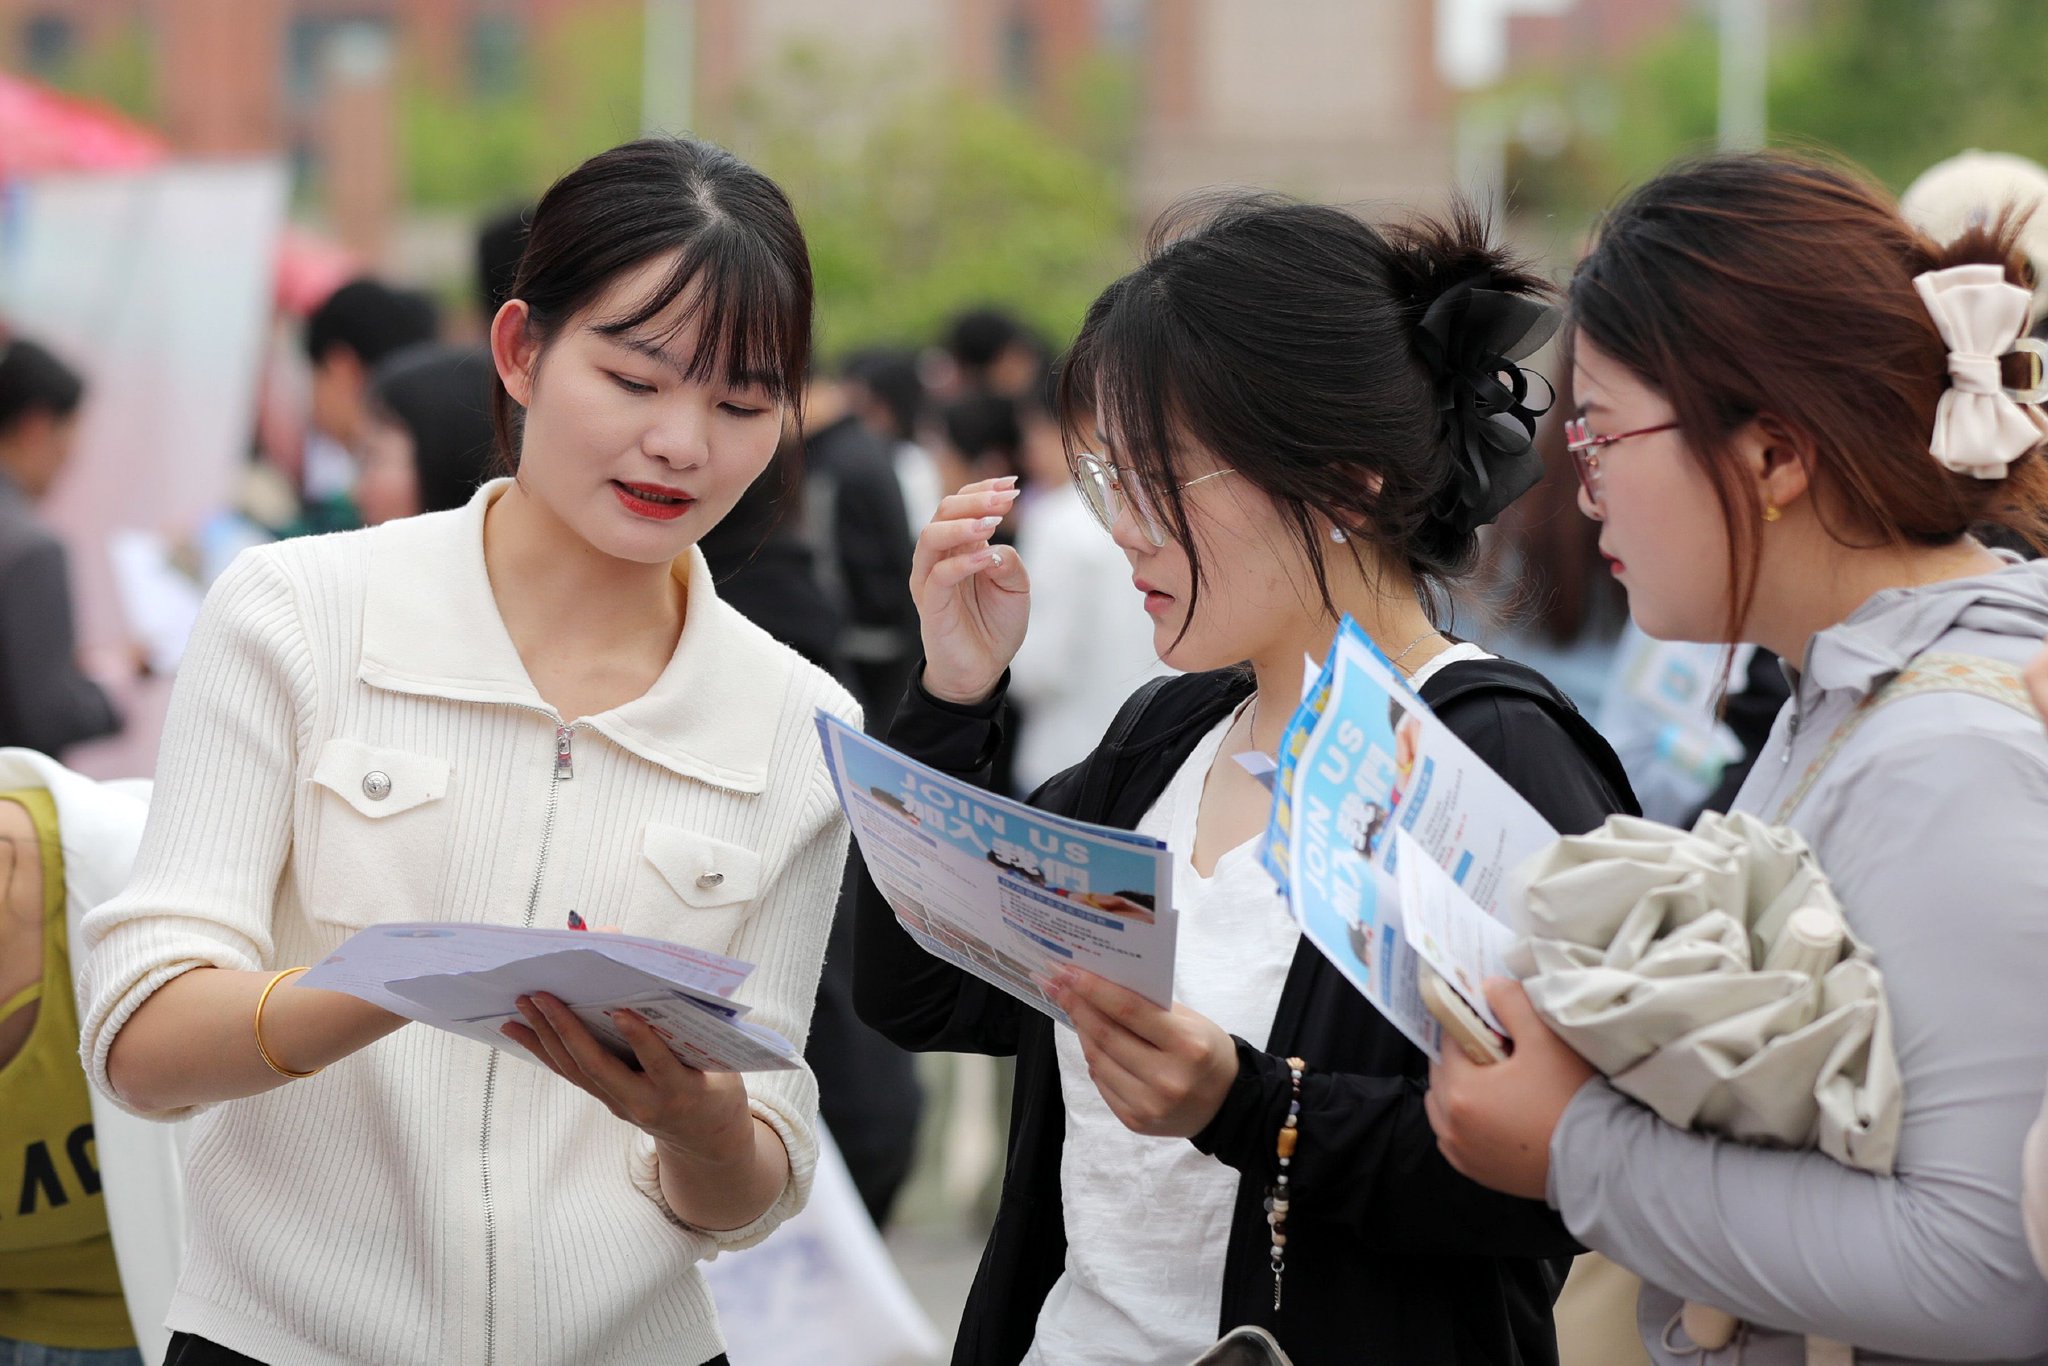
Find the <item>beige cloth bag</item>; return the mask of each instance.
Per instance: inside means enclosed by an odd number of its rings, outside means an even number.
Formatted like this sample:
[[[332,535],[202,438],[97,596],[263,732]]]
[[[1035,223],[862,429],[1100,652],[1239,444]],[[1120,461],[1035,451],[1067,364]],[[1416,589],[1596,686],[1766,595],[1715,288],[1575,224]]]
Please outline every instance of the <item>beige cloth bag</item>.
[[[1638,1301],[1641,1279],[1597,1252],[1578,1255],[1553,1309],[1560,1366],[1652,1366],[1638,1327]]]
[[[1587,835],[1562,839],[1519,871],[1518,928],[1523,937],[1509,957],[1539,1015],[1620,1090],[1647,1105],[1668,1122],[1763,1145],[1819,1149],[1846,1165],[1889,1174],[1897,1144],[1903,1096],[1880,972],[1869,949],[1851,935],[1830,887],[1800,835],[1747,816],[1707,813],[1690,832],[1620,815]]]

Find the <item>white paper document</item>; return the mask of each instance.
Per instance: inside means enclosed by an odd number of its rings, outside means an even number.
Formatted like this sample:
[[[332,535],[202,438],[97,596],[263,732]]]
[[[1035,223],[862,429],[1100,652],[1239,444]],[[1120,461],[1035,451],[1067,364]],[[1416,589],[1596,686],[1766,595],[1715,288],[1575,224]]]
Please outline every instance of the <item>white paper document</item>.
[[[1060,966],[1074,966],[1125,986],[1161,1006],[1171,1005],[1177,925],[1171,897],[1171,860],[1164,843],[1136,834],[1072,821],[984,791],[910,759],[821,711],[818,728],[841,801],[869,872],[905,929],[922,948],[1064,1022],[1042,985]]]
[[[1516,937],[1507,924],[1491,915],[1470,898],[1418,842],[1404,830],[1397,830],[1387,859],[1398,889],[1398,905],[1406,942],[1436,974],[1455,990],[1496,1033],[1507,1034],[1484,996],[1483,983],[1489,977],[1513,977],[1505,958]]]
[[[500,1031],[505,1024],[520,1020],[517,998],[543,991],[563,1001],[614,1054],[630,1059],[633,1053],[611,1014],[628,1009],[644,1018],[678,1059],[701,1071],[789,1070],[801,1066],[799,1051],[778,1033],[746,1021],[747,1006],[728,999],[752,971],[751,964],[687,946],[617,934],[426,922],[376,925],[358,932],[298,980],[304,986],[347,993],[405,1017],[530,1058]]]

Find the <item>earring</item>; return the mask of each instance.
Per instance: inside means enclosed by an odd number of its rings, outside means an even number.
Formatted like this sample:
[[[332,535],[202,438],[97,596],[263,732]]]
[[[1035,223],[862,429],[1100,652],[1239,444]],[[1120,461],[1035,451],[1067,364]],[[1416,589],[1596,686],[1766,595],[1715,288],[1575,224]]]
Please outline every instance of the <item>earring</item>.
[[[1329,534],[1331,542],[1342,545],[1348,541],[1348,536],[1342,528],[1333,525]]]
[[[1767,504],[1762,513],[1763,520],[1767,523],[1776,523],[1782,518],[1782,510],[1774,504]]]

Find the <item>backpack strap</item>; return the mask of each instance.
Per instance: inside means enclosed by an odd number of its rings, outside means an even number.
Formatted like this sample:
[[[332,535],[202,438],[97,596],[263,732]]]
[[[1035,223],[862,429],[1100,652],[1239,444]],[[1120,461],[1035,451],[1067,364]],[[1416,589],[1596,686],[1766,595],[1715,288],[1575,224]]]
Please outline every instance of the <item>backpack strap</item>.
[[[1824,770],[1864,722],[1877,711],[1893,703],[1929,693],[1961,693],[1981,697],[2033,717],[2038,716],[2027,692],[2020,666],[1978,655],[1958,653],[1927,653],[1914,659],[1901,671],[1865,697],[1835,729],[1820,754],[1816,756],[1778,810],[1775,823],[1784,824],[1808,796]]]
[[[1106,805],[1111,774],[1126,745],[1161,692],[1177,675],[1166,675],[1147,680],[1122,704],[1105,733],[1103,740],[1090,755],[1084,775],[1075,818],[1100,823]]]
[[[1465,660],[1449,665],[1424,685],[1425,702],[1438,713],[1452,703],[1479,695],[1512,696],[1535,702],[1558,723],[1579,750],[1593,765],[1612,792],[1626,803],[1626,814],[1641,814],[1625,769],[1608,741],[1546,677],[1527,666],[1508,659],[1489,658],[1481,660]]]

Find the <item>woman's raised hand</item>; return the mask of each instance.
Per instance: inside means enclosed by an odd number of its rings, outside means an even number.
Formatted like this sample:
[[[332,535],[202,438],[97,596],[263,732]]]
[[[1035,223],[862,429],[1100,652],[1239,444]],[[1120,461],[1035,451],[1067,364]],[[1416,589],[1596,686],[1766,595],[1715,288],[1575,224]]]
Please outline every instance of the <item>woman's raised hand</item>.
[[[990,545],[989,538],[1018,498],[1014,476],[971,484],[943,500],[931,522],[919,534],[909,583],[919,614],[925,659],[923,687],[937,699],[958,703],[980,702],[990,694],[1023,641],[1028,618],[1029,578],[1014,550]]]

